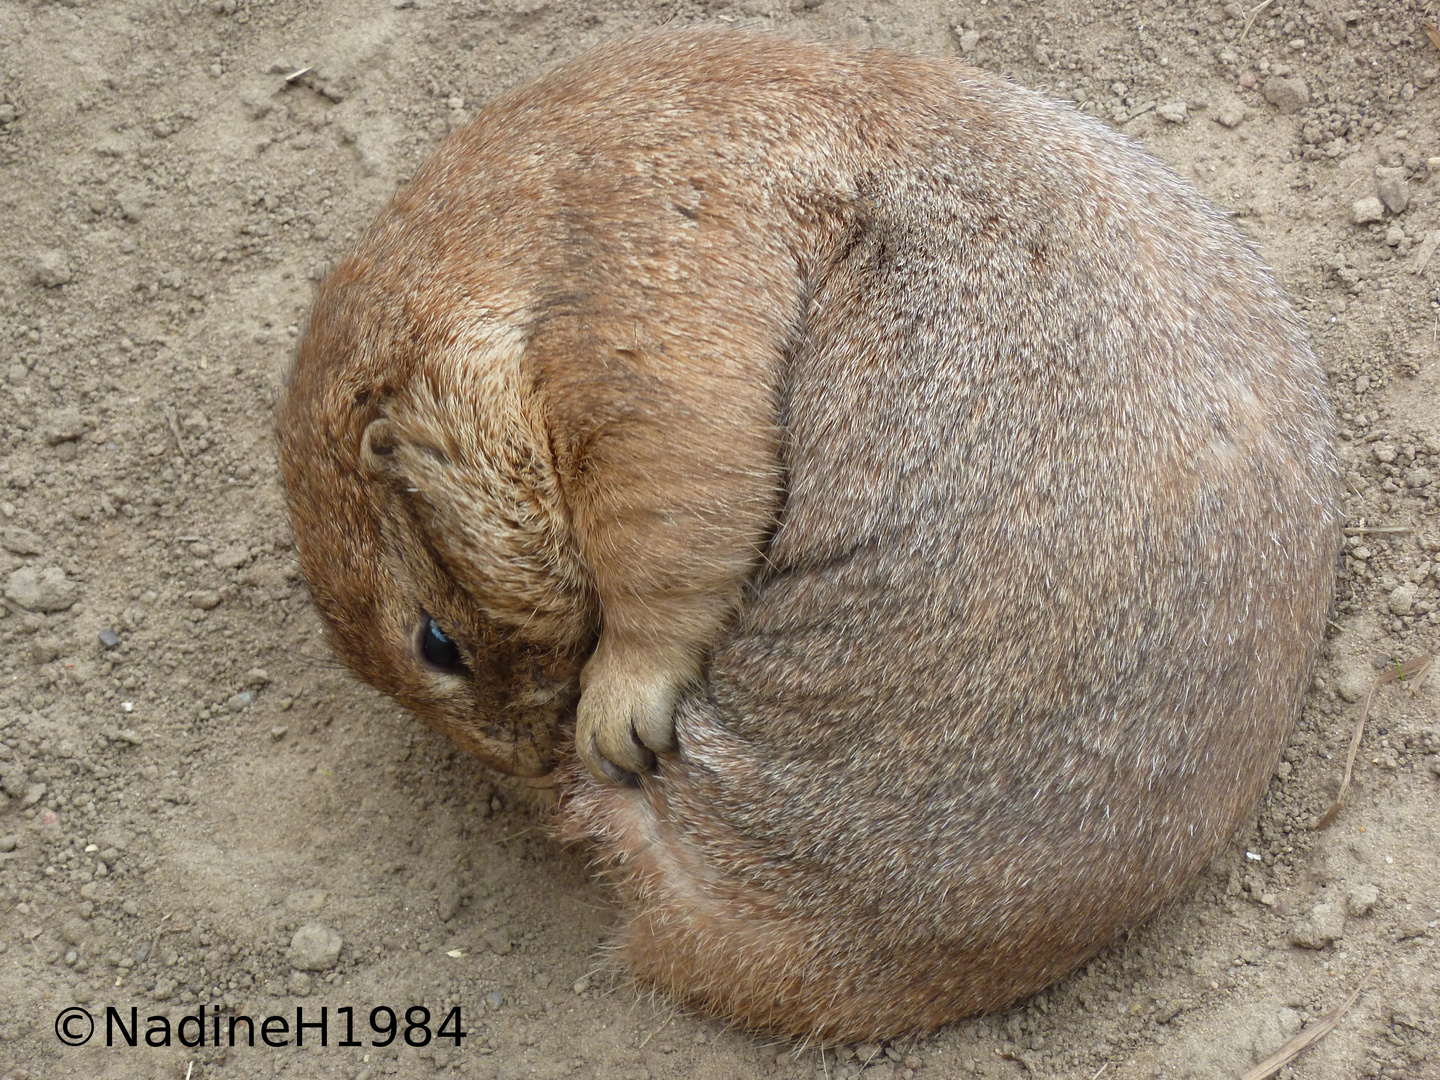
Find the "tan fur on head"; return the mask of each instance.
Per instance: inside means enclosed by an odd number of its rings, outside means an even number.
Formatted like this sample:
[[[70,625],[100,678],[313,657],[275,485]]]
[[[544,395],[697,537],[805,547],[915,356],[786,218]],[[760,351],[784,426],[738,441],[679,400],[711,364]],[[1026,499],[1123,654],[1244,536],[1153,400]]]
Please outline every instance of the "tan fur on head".
[[[535,640],[574,650],[586,645],[592,631],[593,587],[570,533],[570,522],[551,455],[547,419],[520,365],[525,343],[519,329],[480,317],[469,323],[454,343],[427,361],[425,370],[382,406],[380,417],[368,426],[362,448],[367,472],[391,486],[394,499],[407,505],[416,528],[423,534],[436,561],[460,582],[488,620]]]
[[[1338,535],[1333,428],[1318,367],[1284,298],[1241,237],[1187,187],[1120,137],[1069,109],[953,62],[718,31],[668,31],[606,46],[498,99],[446,142],[322,287],[280,410],[282,462],[302,563],[337,650],[355,670],[504,769],[531,774],[557,767],[562,828],[608,859],[633,914],[619,945],[637,977],[690,1002],[767,1031],[846,1040],[923,1030],[1033,993],[1148,916],[1211,859],[1259,798],[1297,710],[1329,600]]]
[[[282,461],[301,560],[337,651],[358,673],[444,729],[497,768],[530,776],[550,769],[558,725],[573,710],[583,653],[593,644],[596,616],[593,588],[575,547],[551,455],[546,420],[518,367],[523,342],[515,326],[485,312],[441,313],[418,335],[413,312],[400,311],[380,278],[371,292],[362,285],[374,271],[363,251],[344,262],[324,285],[280,408]],[[435,617],[467,648],[469,678],[434,669],[423,661],[421,642],[426,617]]]

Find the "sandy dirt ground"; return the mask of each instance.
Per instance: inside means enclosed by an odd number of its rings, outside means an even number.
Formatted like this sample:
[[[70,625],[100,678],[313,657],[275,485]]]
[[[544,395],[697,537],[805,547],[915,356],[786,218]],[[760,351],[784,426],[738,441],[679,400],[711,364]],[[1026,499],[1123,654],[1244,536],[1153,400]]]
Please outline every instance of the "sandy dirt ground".
[[[1440,51],[1423,28],[1438,5],[1417,0],[1275,0],[1267,4],[894,0],[311,0],[0,0],[0,974],[0,1073],[7,1077],[700,1077],[1236,1077],[1371,979],[1334,1031],[1281,1076],[1440,1078],[1440,731],[1432,689],[1378,691],[1347,809],[1329,830],[1311,828],[1335,793],[1352,726],[1376,674],[1435,647],[1440,631],[1440,201]],[[1301,720],[1261,808],[1191,891],[1073,976],[1009,1012],[886,1046],[799,1047],[756,1038],[637,992],[608,973],[604,944],[616,914],[579,852],[558,848],[522,791],[481,768],[334,666],[298,576],[275,466],[272,402],[316,281],[439,140],[500,90],[596,43],[638,28],[708,19],[955,56],[1076,103],[1145,144],[1235,217],[1290,289],[1321,354],[1341,427],[1347,538],[1330,635]],[[289,1018],[288,1046],[193,1047],[196,1014]],[[81,1007],[100,1021],[86,1046],[63,1045],[55,1018]],[[329,1027],[294,1045],[295,1014],[313,1022],[324,1005]],[[104,1019],[112,1006],[123,1030],[136,1008],[137,1047]],[[463,1040],[440,1034],[457,1008]]]

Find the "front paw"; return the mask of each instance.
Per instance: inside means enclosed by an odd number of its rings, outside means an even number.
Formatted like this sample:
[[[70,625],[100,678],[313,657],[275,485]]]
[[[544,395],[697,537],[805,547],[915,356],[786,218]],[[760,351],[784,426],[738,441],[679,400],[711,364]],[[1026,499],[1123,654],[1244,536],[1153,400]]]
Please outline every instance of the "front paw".
[[[654,754],[675,748],[673,708],[686,674],[660,670],[640,670],[598,650],[581,675],[582,694],[577,709],[576,746],[582,759],[595,777],[606,782],[635,783],[637,775],[654,767]]]

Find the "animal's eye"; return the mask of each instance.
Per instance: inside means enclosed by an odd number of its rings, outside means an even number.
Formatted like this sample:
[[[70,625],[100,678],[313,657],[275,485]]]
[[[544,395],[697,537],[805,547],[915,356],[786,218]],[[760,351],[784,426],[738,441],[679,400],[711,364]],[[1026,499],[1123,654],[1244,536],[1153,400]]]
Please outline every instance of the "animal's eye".
[[[420,644],[422,657],[434,668],[451,674],[465,674],[467,668],[459,649],[442,629],[434,618],[426,616]]]

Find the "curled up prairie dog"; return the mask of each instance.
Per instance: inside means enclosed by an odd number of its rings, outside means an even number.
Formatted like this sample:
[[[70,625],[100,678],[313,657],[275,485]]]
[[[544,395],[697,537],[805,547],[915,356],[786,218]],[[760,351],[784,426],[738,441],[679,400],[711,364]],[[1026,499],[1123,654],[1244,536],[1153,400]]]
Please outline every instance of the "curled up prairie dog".
[[[1333,427],[1321,374],[1287,301],[1242,237],[1187,186],[1120,136],[1072,110],[958,63],[729,31],[675,29],[606,45],[498,98],[445,142],[322,285],[279,411],[282,463],[302,565],[337,652],[359,674],[505,771],[558,777],[560,828],[612,861],[631,916],[618,941],[637,978],[748,1025],[785,1034],[853,1038],[914,1032],[1005,1004],[1065,974],[1192,879],[1256,804],[1296,714],[1329,604],[1338,537]]]

